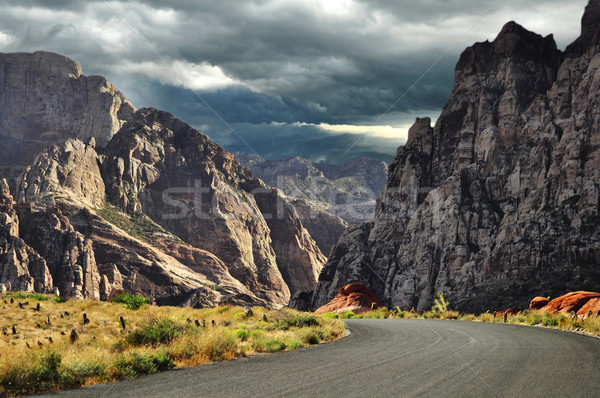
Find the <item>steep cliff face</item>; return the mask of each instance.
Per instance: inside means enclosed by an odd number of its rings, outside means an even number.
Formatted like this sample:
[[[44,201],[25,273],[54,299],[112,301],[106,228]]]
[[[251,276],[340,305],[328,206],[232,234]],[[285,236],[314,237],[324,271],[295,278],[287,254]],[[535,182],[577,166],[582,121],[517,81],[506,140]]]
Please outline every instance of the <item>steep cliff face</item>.
[[[99,145],[105,145],[135,110],[126,98],[102,76],[83,76],[80,65],[74,61],[61,55],[39,51],[32,54],[19,53],[15,54],[0,54],[0,166],[29,165],[39,151],[50,145],[64,142],[67,138],[76,138],[84,140],[90,137],[95,137]]]
[[[53,280],[45,260],[38,254],[19,237],[19,220],[8,185],[5,179],[0,179],[0,291],[18,290],[27,291],[35,291],[48,293],[53,292]]]
[[[442,292],[456,308],[472,311],[526,305],[532,295],[557,296],[568,290],[598,290],[600,286],[600,199],[600,112],[598,106],[600,91],[600,58],[599,47],[600,1],[593,0],[588,6],[582,21],[582,36],[563,53],[557,49],[552,37],[541,37],[512,22],[508,23],[493,42],[478,43],[464,51],[456,67],[454,89],[435,126],[431,128],[429,119],[419,119],[411,129],[407,144],[400,148],[390,168],[386,186],[379,196],[374,223],[351,229],[343,236],[322,273],[311,305],[316,308],[333,298],[338,289],[351,282],[365,282],[388,306],[430,308],[435,293]]]
[[[291,290],[312,289],[316,284],[316,278],[326,259],[302,225],[294,208],[277,190],[252,177],[248,170],[235,161],[232,155],[210,141],[208,137],[168,114],[154,109],[144,109],[137,112],[105,148],[106,159],[103,167],[109,201],[131,212],[142,211],[158,223],[191,245],[216,255],[227,265],[229,272],[259,297],[278,305],[288,304]]]
[[[0,285],[3,290],[51,291],[72,297],[107,299],[117,290],[141,292],[160,304],[210,306],[226,303],[280,307],[289,303],[290,292],[313,289],[326,259],[303,225],[294,206],[281,192],[255,178],[228,153],[201,133],[169,114],[152,109],[136,111],[123,96],[102,77],[84,77],[77,62],[55,54],[38,52],[33,54],[0,54],[1,71],[0,88],[0,176],[10,181],[2,180],[0,202]],[[11,188],[15,194],[16,204],[10,194]]]

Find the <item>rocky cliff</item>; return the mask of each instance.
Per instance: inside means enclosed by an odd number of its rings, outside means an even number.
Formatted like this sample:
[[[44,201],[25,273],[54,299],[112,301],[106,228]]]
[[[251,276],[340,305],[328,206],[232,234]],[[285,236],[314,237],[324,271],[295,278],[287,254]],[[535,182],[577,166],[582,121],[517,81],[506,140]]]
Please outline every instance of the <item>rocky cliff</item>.
[[[329,254],[336,242],[348,225],[373,220],[377,194],[385,184],[387,173],[387,166],[384,162],[372,159],[362,158],[341,164],[327,164],[313,163],[306,159],[296,157],[274,161],[264,159],[256,155],[237,152],[235,156],[241,163],[249,168],[254,176],[279,189],[292,198],[303,224],[325,254]]]
[[[78,63],[61,55],[39,51],[32,54],[0,54],[0,166],[30,165],[36,154],[49,145],[62,143],[69,138],[77,138],[83,140],[93,137],[102,145],[106,144],[135,110],[126,98],[102,76],[84,76]]]
[[[2,139],[0,176],[12,179],[0,183],[0,284],[4,290],[53,291],[71,297],[106,299],[115,291],[126,290],[145,294],[160,304],[207,306],[223,303],[268,305],[274,307],[286,306],[293,292],[314,289],[317,277],[326,259],[302,223],[292,202],[278,190],[255,178],[229,154],[203,134],[167,113],[152,109],[135,110],[124,97],[102,77],[84,77],[77,63],[64,57],[47,53],[1,55],[0,61],[5,65],[0,113],[4,136],[10,135],[10,140]],[[9,194],[12,187],[16,200]]]
[[[513,22],[507,23],[493,42],[477,43],[463,52],[456,67],[454,89],[435,126],[431,128],[429,118],[419,119],[410,130],[408,143],[399,149],[390,167],[386,185],[378,198],[375,221],[349,229],[340,240],[322,273],[311,306],[317,308],[332,299],[340,288],[351,282],[363,282],[389,306],[425,309],[430,307],[435,294],[443,292],[454,308],[470,311],[527,305],[529,298],[537,295],[556,296],[570,290],[600,290],[600,199],[600,107],[600,1],[592,0],[587,7],[582,22],[582,36],[563,52],[557,49],[552,36],[542,37]]]

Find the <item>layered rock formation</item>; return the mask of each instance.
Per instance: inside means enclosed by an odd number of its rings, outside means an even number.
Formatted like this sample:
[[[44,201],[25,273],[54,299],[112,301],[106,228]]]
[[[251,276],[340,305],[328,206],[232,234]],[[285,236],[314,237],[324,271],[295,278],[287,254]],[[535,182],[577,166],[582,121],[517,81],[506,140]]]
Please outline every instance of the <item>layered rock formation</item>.
[[[0,166],[29,165],[38,152],[49,145],[61,143],[70,138],[77,138],[83,140],[93,137],[102,145],[106,144],[135,110],[126,98],[102,76],[83,76],[80,65],[74,61],[57,54],[39,51],[32,54],[0,54],[0,126]]]
[[[411,129],[407,144],[399,149],[389,169],[387,184],[378,199],[375,221],[348,230],[340,240],[322,274],[311,307],[317,308],[333,298],[339,288],[351,282],[364,282],[389,306],[428,309],[437,293],[443,292],[454,308],[469,311],[506,308],[510,305],[525,307],[533,295],[556,296],[567,290],[600,289],[600,199],[600,114],[598,110],[600,90],[600,1],[592,0],[586,9],[580,38],[563,53],[557,49],[552,36],[541,37],[512,22],[508,23],[493,42],[477,43],[463,52],[456,68],[454,89],[435,126],[431,128],[429,119],[419,119]]]
[[[18,204],[13,204],[9,184],[3,180],[0,237],[0,283],[4,289],[48,292],[56,289],[65,296],[104,299],[121,290],[144,293],[159,304],[206,306],[226,303],[280,307],[288,303],[291,293],[314,289],[318,275],[326,259],[303,225],[292,202],[276,189],[255,178],[228,153],[201,133],[167,113],[151,109],[134,110],[127,100],[102,77],[83,77],[78,64],[64,57],[47,53],[0,55],[0,62],[4,63],[3,95],[0,112],[0,134],[11,137],[0,144],[1,165],[8,164],[0,172],[10,178]],[[15,178],[16,157],[27,164]]]
[[[580,316],[585,316],[591,311],[594,316],[600,309],[600,293],[589,292],[585,291],[578,291],[566,294],[549,301],[544,307],[540,308],[540,311],[547,312],[569,314],[574,313]]]

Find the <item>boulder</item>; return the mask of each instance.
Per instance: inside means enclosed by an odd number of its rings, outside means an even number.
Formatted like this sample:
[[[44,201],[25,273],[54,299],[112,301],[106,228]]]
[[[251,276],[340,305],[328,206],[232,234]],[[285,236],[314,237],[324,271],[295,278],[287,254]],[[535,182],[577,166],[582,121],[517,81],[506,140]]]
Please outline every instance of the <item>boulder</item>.
[[[364,283],[353,283],[339,289],[338,293],[334,299],[325,305],[319,308],[314,312],[317,314],[321,314],[330,312],[337,313],[343,313],[348,311],[352,311],[356,314],[364,313],[373,309],[383,307],[382,303],[378,297],[366,287]]]
[[[530,310],[536,310],[540,309],[546,305],[550,302],[550,299],[546,297],[537,296],[531,300],[529,307]]]
[[[592,299],[600,299],[600,293],[581,291],[575,291],[556,298],[552,300],[546,305],[539,310],[541,311],[555,313],[569,313],[573,312],[578,313],[582,307]]]

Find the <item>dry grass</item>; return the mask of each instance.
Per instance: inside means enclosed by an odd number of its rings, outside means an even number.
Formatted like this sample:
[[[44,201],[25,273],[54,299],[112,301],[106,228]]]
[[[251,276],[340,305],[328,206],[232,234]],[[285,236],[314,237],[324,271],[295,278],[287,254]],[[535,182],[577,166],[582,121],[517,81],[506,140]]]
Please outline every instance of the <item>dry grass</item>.
[[[230,359],[259,352],[271,352],[302,347],[340,337],[344,331],[344,323],[287,309],[269,310],[259,307],[253,307],[253,316],[246,317],[242,307],[224,306],[207,309],[196,309],[176,307],[158,307],[145,305],[138,310],[130,310],[119,304],[75,299],[62,303],[55,301],[55,297],[37,295],[30,297],[19,293],[11,305],[10,294],[0,296],[2,311],[0,329],[6,329],[6,334],[0,335],[0,396],[11,396],[111,381],[179,366],[194,366],[210,362]],[[77,334],[77,340],[71,344],[70,337],[73,329]],[[126,330],[121,327],[120,316],[126,321]],[[84,325],[84,312],[90,321]],[[18,302],[29,303],[20,308]],[[39,302],[40,311],[33,310]],[[17,334],[12,334],[13,325]]]

